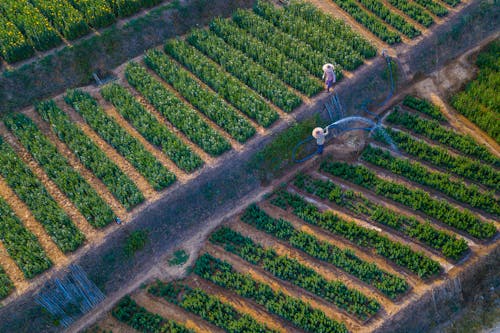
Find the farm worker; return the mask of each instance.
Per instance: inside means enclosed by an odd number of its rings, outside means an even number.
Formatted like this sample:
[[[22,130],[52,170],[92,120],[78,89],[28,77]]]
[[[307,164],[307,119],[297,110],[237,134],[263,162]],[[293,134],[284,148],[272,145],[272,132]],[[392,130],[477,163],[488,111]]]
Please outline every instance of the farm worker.
[[[334,71],[334,65],[327,63],[328,64],[323,65],[322,70],[323,68],[323,74],[322,78],[325,79],[325,86],[326,92],[329,92],[331,88],[332,88],[334,83],[336,83],[336,75]]]
[[[318,148],[317,151],[317,153],[321,155],[323,152],[323,151],[325,140],[326,135],[328,135],[328,126],[326,129],[320,128],[322,127],[318,127],[313,130],[312,135],[316,140]]]

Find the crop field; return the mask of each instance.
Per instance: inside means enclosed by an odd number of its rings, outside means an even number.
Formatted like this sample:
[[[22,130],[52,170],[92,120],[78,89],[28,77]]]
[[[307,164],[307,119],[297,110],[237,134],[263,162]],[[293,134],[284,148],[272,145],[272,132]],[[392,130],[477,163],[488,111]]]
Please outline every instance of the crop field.
[[[262,141],[280,128],[295,121],[296,114],[315,108],[325,101],[322,64],[334,63],[337,80],[344,83],[375,63],[384,48],[391,54],[413,47],[452,15],[459,15],[466,2],[454,0],[328,0],[292,1],[284,6],[268,0],[258,0],[252,9],[237,9],[230,18],[215,18],[205,27],[198,27],[155,48],[113,70],[113,80],[102,85],[72,88],[18,112],[4,114],[0,121],[0,305],[6,306],[40,287],[53,276],[94,249],[156,203],[247,152],[253,154]],[[500,210],[500,154],[482,139],[489,137],[498,143],[498,102],[494,91],[498,80],[498,40],[477,57],[475,79],[444,102],[482,133],[473,137],[454,125],[442,105],[417,91],[397,97],[383,113],[384,135],[376,131],[359,152],[345,159],[328,154],[289,176],[263,198],[246,206],[212,230],[184,279],[157,279],[116,302],[107,317],[121,329],[147,332],[370,332],[497,245]],[[158,0],[24,0],[0,1],[0,59],[11,64],[76,39],[162,2]]]
[[[366,332],[374,330],[383,322],[421,296],[431,287],[451,278],[463,266],[495,243],[500,215],[497,183],[500,174],[498,157],[470,136],[464,135],[452,128],[438,106],[416,96],[408,95],[397,105],[390,109],[384,121],[385,129],[401,151],[392,151],[384,136],[375,135],[355,161],[345,162],[326,155],[319,165],[298,173],[287,183],[277,187],[261,201],[253,203],[225,222],[213,232],[195,262],[191,274],[180,280],[154,282],[120,301],[111,312],[113,320],[142,332],[159,332],[174,325],[187,332],[292,332]],[[448,151],[466,167],[465,163],[476,163],[487,171],[480,180],[430,159],[436,149]],[[409,148],[409,144],[421,147],[419,151]]]

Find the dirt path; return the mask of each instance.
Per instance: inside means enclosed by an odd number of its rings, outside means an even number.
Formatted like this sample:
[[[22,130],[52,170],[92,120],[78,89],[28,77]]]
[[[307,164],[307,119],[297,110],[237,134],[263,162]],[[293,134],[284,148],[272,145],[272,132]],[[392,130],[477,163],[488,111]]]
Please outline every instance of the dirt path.
[[[100,331],[96,333],[104,333],[108,332],[115,333],[140,333],[140,332],[114,318],[111,314],[108,314],[104,320],[100,322],[99,321],[98,328],[105,332]],[[91,327],[89,332],[93,332]]]
[[[298,330],[286,321],[276,315],[269,313],[265,308],[251,300],[242,297],[203,279],[195,275],[191,275],[185,282],[192,288],[200,288],[207,293],[217,297],[222,301],[227,303],[234,307],[238,311],[249,315],[259,322],[263,323],[270,328],[284,333],[289,332],[300,332]]]
[[[145,307],[150,312],[155,313],[165,318],[173,320],[178,323],[185,325],[189,329],[191,329],[198,333],[224,333],[223,330],[205,321],[200,317],[189,312],[160,298],[149,295],[146,290],[142,290],[132,295],[132,298],[141,306]]]

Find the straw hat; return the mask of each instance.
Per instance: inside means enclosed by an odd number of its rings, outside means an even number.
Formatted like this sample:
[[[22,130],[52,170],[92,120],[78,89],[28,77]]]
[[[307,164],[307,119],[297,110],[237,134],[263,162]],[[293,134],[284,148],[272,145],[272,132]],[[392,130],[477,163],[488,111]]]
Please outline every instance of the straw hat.
[[[336,67],[332,64],[328,63],[324,65],[323,65],[322,69],[324,70],[322,71],[325,71],[329,69],[333,69],[332,70]]]

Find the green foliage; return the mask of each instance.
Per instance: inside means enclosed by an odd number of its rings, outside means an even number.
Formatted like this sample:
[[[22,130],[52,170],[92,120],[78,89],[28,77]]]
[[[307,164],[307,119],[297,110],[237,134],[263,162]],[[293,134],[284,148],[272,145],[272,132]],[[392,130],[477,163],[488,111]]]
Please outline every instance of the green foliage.
[[[368,284],[376,288],[389,297],[394,299],[403,294],[410,288],[406,281],[379,268],[376,264],[366,262],[357,257],[351,250],[342,250],[334,245],[327,242],[320,241],[314,236],[302,231],[296,230],[289,221],[281,219],[273,219],[257,206],[254,204],[248,207],[241,218],[242,221],[251,225],[258,229],[287,242],[294,247],[303,251],[313,257],[325,262],[329,263]],[[273,198],[272,203],[286,209],[288,204],[286,196],[278,195]]]
[[[133,256],[135,253],[143,249],[146,244],[148,240],[148,232],[144,230],[137,230],[135,231],[134,231],[125,239],[124,250],[125,255],[129,257]]]
[[[5,298],[6,297],[14,290],[14,286],[13,283],[9,277],[5,272],[3,268],[3,267],[0,266],[0,300]]]
[[[383,24],[381,20],[370,13],[363,10],[356,1],[352,0],[333,0],[336,4],[350,15],[357,21],[364,26],[376,36],[385,42],[391,45],[401,42],[401,36],[397,33],[390,30]]]
[[[113,24],[115,20],[115,16],[110,6],[106,0],[69,0],[70,3],[83,14],[86,22],[91,26],[97,29],[105,27]]]
[[[376,0],[358,0],[361,4],[383,20],[390,25],[408,37],[412,39],[422,34],[421,32],[399,15],[392,12],[386,7],[382,1]]]
[[[137,187],[105,154],[85,133],[72,122],[67,114],[58,107],[53,100],[37,104],[35,108],[42,118],[49,123],[51,128],[56,134],[70,149],[79,159],[83,165],[92,171],[108,188],[111,192],[126,209],[130,209],[134,206],[144,201],[144,197]]]
[[[189,260],[189,254],[185,252],[187,251],[181,249],[174,252],[173,256],[168,262],[170,266],[180,266],[187,262],[188,258]]]
[[[203,160],[195,153],[164,125],[159,122],[145,107],[140,104],[128,90],[117,84],[113,83],[105,86],[101,89],[101,95],[108,101],[112,103],[120,114],[135,127],[136,130],[147,140],[154,145],[160,147],[165,154],[181,169],[187,172],[191,172],[197,169],[203,164]],[[158,190],[163,188],[171,182],[175,182],[175,175],[172,173],[170,178],[163,178],[165,182],[155,183],[154,187]]]
[[[2,176],[9,186],[15,193],[28,207],[33,215],[42,225],[55,244],[64,252],[76,250],[84,241],[84,236],[76,227],[64,211],[60,208],[28,166],[27,166],[7,143],[0,139],[0,172]]]
[[[113,308],[112,313],[113,317],[122,322],[132,327],[140,332],[147,333],[162,333],[166,332],[177,333],[194,333],[194,331],[186,328],[186,327],[171,320],[168,320],[156,314],[149,312],[144,308],[137,305],[137,303],[128,296],[126,296]]]
[[[153,285],[148,288],[148,292],[157,297],[162,297],[168,301],[176,304],[186,310],[199,316],[218,327],[230,333],[250,332],[267,332],[271,333],[275,331],[268,328],[249,315],[240,312],[229,304],[222,301],[217,297],[206,293],[200,289],[193,289],[179,283],[169,283],[167,284],[157,280]]]
[[[228,251],[236,254],[251,263],[260,266],[282,280],[288,281],[336,305],[340,308],[362,320],[365,320],[375,315],[380,308],[380,304],[375,300],[369,298],[357,290],[348,288],[345,284],[340,281],[329,281],[315,271],[302,264],[298,261],[284,256],[279,256],[271,249],[265,249],[248,238],[226,227],[222,227],[210,236],[210,240],[214,243],[223,247]]]
[[[412,109],[416,110],[425,114],[436,120],[441,121],[446,121],[446,119],[441,112],[439,107],[424,99],[421,99],[410,95],[406,95],[403,101],[403,105]]]
[[[29,279],[41,273],[50,268],[52,264],[50,260],[46,255],[35,236],[25,227],[5,201],[0,196],[0,240],[10,256],[16,263],[22,271],[25,277]]]
[[[316,50],[325,54],[337,64],[347,69],[352,70],[360,66],[363,62],[363,56],[350,45],[351,42],[346,43],[343,36],[336,36],[338,35],[330,30],[335,27],[339,27],[339,22],[332,22],[333,26],[326,30],[321,26],[316,25],[312,20],[307,21],[286,11],[280,10],[275,6],[266,0],[262,1],[258,1],[254,9],[257,14],[271,22],[281,30],[310,45]],[[346,26],[341,24],[340,30]],[[338,73],[341,68],[337,68]]]
[[[442,5],[437,1],[431,0],[413,0],[417,3],[424,7],[432,13],[437,16],[440,17],[446,16],[448,14],[448,10]]]
[[[299,64],[289,59],[277,49],[262,42],[240,28],[233,22],[227,19],[222,19],[218,18],[211,22],[210,29],[231,46],[239,50],[269,71],[291,86],[310,97],[321,91],[323,87],[319,80],[312,78],[309,74],[306,69]]]
[[[187,35],[187,41],[216,62],[225,70],[239,79],[286,112],[291,112],[302,103],[302,100],[274,75],[250,59],[244,54],[228,45],[220,38],[211,32],[206,30],[196,30]]]
[[[242,143],[246,141],[256,133],[256,131],[249,121],[239,114],[238,111],[216,94],[208,89],[201,86],[195,79],[190,76],[188,71],[184,69],[161,51],[153,49],[147,52],[144,59],[145,63],[163,79],[174,87],[186,100],[218,125],[229,133],[233,138]]]
[[[355,166],[340,162],[332,162],[326,161],[322,164],[321,169],[326,172],[364,187],[373,191],[377,194],[388,198],[435,218],[445,224],[466,232],[472,236],[481,239],[488,239],[493,237],[497,232],[493,223],[485,222],[481,220],[468,210],[456,208],[446,201],[441,199],[435,199],[426,192],[419,189],[411,189],[401,184],[380,178],[373,172],[363,166]]]
[[[34,54],[34,50],[19,30],[13,23],[9,21],[0,13],[0,54],[7,62],[11,63],[26,59],[30,57]]]
[[[218,156],[232,148],[230,143],[220,134],[216,131],[194,110],[188,106],[173,93],[147,72],[145,68],[134,62],[127,64],[125,75],[129,83],[148,99],[148,100],[166,119],[185,134],[191,140],[212,156]]]
[[[161,189],[166,187],[173,183],[175,176],[168,170],[135,138],[124,129],[98,105],[97,101],[88,93],[78,90],[68,90],[65,97],[65,101],[70,105],[82,116],[89,126],[93,129],[109,144],[114,148],[142,174],[155,189]]]
[[[169,40],[165,45],[165,51],[175,59],[181,63],[225,99],[238,109],[264,127],[268,127],[279,118],[279,114],[269,106],[264,99],[232,76],[223,71],[199,51],[180,40]]]
[[[106,226],[115,218],[113,211],[97,193],[78,172],[73,169],[69,163],[57,150],[53,143],[46,137],[42,133],[31,119],[21,114],[16,114],[6,118],[5,123],[14,134],[33,157],[41,166],[49,177],[70,200],[74,203],[77,208],[92,226],[99,228]],[[74,240],[69,248],[74,250],[83,240],[83,236],[72,223],[67,222],[64,218],[63,221],[64,229],[72,230]]]
[[[429,222],[421,223],[413,217],[409,217],[402,215],[379,204],[370,201],[360,193],[356,193],[350,190],[346,190],[330,181],[319,180],[303,174],[299,174],[293,182],[299,188],[317,196],[323,199],[327,199],[332,202],[353,212],[375,222],[380,223],[403,233],[443,253],[446,257],[457,260],[463,256],[469,249],[467,244],[464,239],[458,238],[453,234],[436,229]]]
[[[471,158],[459,155],[457,156],[450,154],[448,150],[440,147],[434,147],[429,145],[423,141],[415,139],[406,133],[389,129],[385,129],[399,149],[412,156],[445,169],[461,177],[475,181],[485,186],[496,190],[500,190],[500,173],[495,169],[490,166]]]
[[[416,252],[408,246],[394,241],[374,230],[359,226],[355,222],[344,220],[332,212],[328,211],[321,213],[317,207],[308,203],[300,196],[283,191],[279,191],[276,195],[279,197],[281,204],[287,207],[291,207],[294,214],[308,223],[322,228],[332,233],[340,236],[360,246],[374,250],[374,252],[392,261],[396,264],[407,269],[422,278],[428,278],[439,274],[441,270],[439,263],[431,259],[421,252]]]
[[[475,186],[466,186],[463,182],[450,179],[449,175],[444,173],[431,171],[418,162],[411,162],[407,159],[397,158],[393,156],[388,152],[380,149],[367,146],[362,155],[362,159],[377,166],[384,168],[394,173],[402,176],[410,180],[437,190],[461,202],[483,210],[500,217],[500,203],[495,197],[493,193],[485,193],[481,191]]]
[[[411,18],[423,25],[425,27],[430,27],[434,22],[432,16],[427,13],[422,7],[417,4],[403,0],[388,0],[389,3],[400,10]]]
[[[402,111],[396,107],[385,119],[388,123],[403,127],[410,130],[415,133],[455,149],[464,154],[481,159],[483,161],[496,167],[500,167],[500,159],[493,154],[484,146],[476,142],[471,136],[458,133],[443,126],[434,120],[430,120]]]
[[[243,274],[235,271],[229,263],[221,261],[208,254],[203,254],[197,261],[195,268],[195,273],[201,277],[210,281],[220,286],[236,293],[244,298],[248,298],[263,306],[266,310],[279,316],[291,322],[298,328],[308,332],[329,332],[333,333],[337,332],[346,333],[347,331],[345,325],[329,318],[321,311],[313,308],[308,304],[299,299],[288,296],[280,292],[274,291],[269,285],[255,281],[249,274]]]

